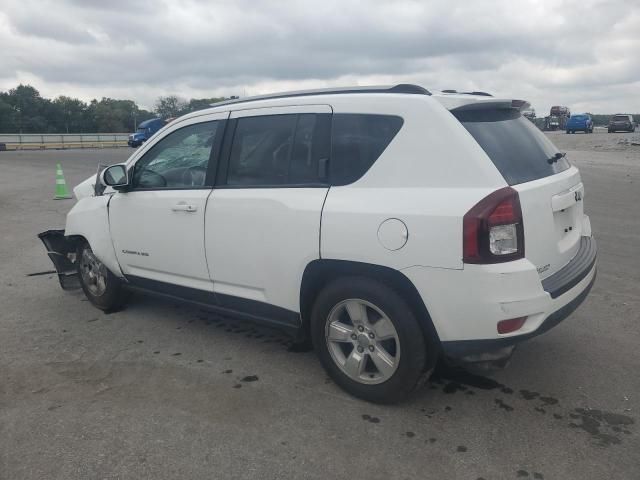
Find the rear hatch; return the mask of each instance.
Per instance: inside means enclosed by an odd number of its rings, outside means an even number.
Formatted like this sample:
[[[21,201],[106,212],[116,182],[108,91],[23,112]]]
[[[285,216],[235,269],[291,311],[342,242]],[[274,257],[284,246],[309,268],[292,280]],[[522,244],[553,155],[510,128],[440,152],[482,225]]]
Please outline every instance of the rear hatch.
[[[582,127],[586,126],[588,118],[585,116],[571,116],[567,123],[567,127]]]
[[[615,126],[626,127],[630,125],[630,121],[628,116],[624,115],[616,115],[618,116],[614,116],[609,123]]]
[[[471,108],[462,107],[451,111],[483,149],[509,185],[518,191],[523,217],[524,229],[525,257],[536,266],[541,279],[547,278],[568,263],[577,253],[585,224],[583,217],[583,205],[584,189],[579,172],[548,139],[545,135],[520,113],[519,109],[487,103],[482,109],[477,105]]]

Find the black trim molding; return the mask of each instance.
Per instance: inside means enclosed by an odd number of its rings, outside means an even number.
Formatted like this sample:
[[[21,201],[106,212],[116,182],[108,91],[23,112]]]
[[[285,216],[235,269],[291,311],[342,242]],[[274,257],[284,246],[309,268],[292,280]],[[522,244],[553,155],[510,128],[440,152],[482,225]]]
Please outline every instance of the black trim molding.
[[[294,335],[298,334],[301,327],[300,313],[263,302],[217,293],[167,283],[127,274],[128,288],[177,299],[200,305],[226,316],[265,324],[288,331]]]
[[[552,275],[542,280],[542,285],[544,290],[549,293],[552,298],[556,298],[568,291],[576,285],[587,276],[592,269],[596,261],[597,253],[597,248],[595,239],[591,237],[581,236],[580,245],[577,253],[571,261],[561,269]]]

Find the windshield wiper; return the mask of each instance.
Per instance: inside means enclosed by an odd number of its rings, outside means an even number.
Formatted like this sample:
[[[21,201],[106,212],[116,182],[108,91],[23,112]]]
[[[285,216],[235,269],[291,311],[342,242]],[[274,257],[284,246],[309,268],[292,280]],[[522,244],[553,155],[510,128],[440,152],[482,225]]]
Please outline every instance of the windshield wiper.
[[[566,153],[564,152],[559,152],[550,158],[546,161],[550,164],[552,164],[556,162],[560,159],[566,156]]]

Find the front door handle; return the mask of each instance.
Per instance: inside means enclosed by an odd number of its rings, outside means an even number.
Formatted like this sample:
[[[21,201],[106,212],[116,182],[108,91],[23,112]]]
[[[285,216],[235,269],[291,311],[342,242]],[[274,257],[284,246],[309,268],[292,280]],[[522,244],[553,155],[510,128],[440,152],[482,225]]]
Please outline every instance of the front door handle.
[[[198,208],[194,205],[183,203],[179,203],[177,204],[176,204],[172,207],[172,211],[176,212],[180,211],[189,212],[196,212]]]

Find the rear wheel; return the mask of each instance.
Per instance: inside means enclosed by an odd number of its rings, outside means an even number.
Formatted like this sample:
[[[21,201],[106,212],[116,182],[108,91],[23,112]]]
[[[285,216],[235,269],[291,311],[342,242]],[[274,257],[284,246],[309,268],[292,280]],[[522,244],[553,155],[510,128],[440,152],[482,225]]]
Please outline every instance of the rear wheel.
[[[88,300],[96,307],[105,311],[112,311],[121,308],[127,301],[129,294],[124,288],[121,280],[110,272],[107,268],[94,254],[88,243],[85,242],[78,247],[77,256],[77,268],[81,286]]]
[[[424,334],[411,308],[397,292],[380,282],[364,277],[347,277],[332,282],[322,290],[316,299],[311,316],[311,335],[314,347],[324,368],[337,384],[352,395],[376,403],[393,403],[404,399],[434,369],[438,353],[437,342]]]

